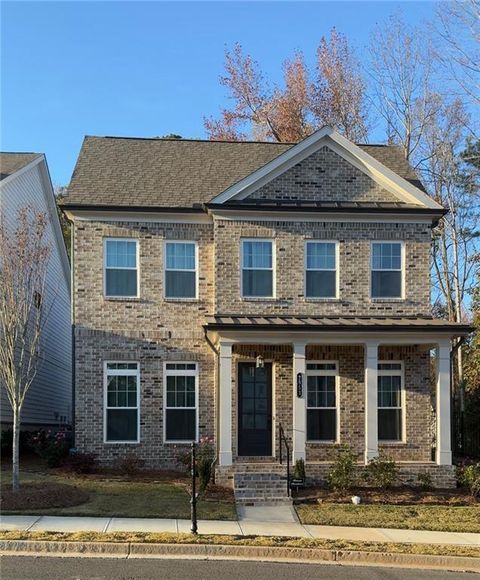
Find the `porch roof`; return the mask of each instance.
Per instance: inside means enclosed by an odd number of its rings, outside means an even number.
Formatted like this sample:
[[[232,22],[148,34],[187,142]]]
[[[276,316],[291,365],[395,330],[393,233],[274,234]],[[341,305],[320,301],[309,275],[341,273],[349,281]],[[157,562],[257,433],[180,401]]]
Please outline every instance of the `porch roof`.
[[[316,332],[335,331],[372,331],[376,332],[380,331],[391,332],[399,331],[426,332],[437,332],[446,333],[452,336],[461,336],[468,335],[473,329],[470,325],[429,317],[378,317],[356,316],[328,316],[318,317],[287,315],[251,315],[218,314],[211,316],[207,316],[207,322],[205,326],[206,330],[284,331]]]

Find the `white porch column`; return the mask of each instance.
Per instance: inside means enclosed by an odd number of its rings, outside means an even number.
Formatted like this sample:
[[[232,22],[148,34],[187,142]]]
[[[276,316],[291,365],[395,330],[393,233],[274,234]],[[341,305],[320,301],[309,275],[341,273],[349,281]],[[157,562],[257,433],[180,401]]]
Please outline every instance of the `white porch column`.
[[[227,342],[220,342],[219,351],[220,351],[219,362],[219,403],[218,407],[219,419],[219,464],[224,466],[232,464],[232,344]]]
[[[305,460],[306,450],[306,369],[305,355],[306,343],[302,342],[293,342],[293,363],[292,367],[293,375],[293,462],[300,459]],[[297,397],[297,375],[301,373],[303,386],[303,392],[301,397]]]
[[[437,374],[436,397],[436,431],[437,435],[436,446],[436,463],[439,465],[452,465],[451,437],[451,392],[450,387],[451,383],[450,376],[451,369],[450,364],[450,340],[440,341],[437,347]]]
[[[365,465],[372,459],[378,456],[378,407],[377,403],[378,391],[377,379],[378,375],[378,342],[368,340],[365,344]]]

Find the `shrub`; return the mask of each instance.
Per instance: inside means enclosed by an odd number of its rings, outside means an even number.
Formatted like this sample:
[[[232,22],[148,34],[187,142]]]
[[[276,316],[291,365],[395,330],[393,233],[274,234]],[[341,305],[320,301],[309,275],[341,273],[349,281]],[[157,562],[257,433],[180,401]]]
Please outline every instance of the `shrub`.
[[[215,449],[213,443],[213,438],[207,437],[202,437],[196,447],[196,476],[198,476],[200,480],[200,491],[204,491],[210,482],[213,471],[213,463],[215,456]],[[191,468],[191,450],[184,447],[180,449],[176,449],[175,457],[177,462],[189,472]]]
[[[92,454],[84,453],[80,453],[73,449],[69,451],[70,453],[65,462],[67,467],[76,473],[90,473],[95,470],[96,462],[96,457]]]
[[[134,475],[138,473],[144,466],[145,462],[140,458],[132,453],[130,453],[125,456],[117,460],[115,467],[117,471],[124,475]]]
[[[423,473],[419,473],[417,476],[417,481],[420,487],[423,491],[427,491],[431,489],[432,487],[432,478],[430,474],[425,472]]]
[[[45,430],[41,429],[37,433],[33,434],[30,440],[30,446],[40,457],[46,461],[48,467],[58,467],[67,454],[70,444],[70,433],[63,430],[55,432],[51,430]]]
[[[303,459],[297,459],[295,463],[293,471],[293,478],[296,479],[303,480],[303,482],[306,478],[305,467],[305,463]]]
[[[395,461],[387,457],[383,458],[377,457],[370,460],[366,468],[365,477],[373,486],[383,490],[391,488],[394,484],[398,477],[399,471],[398,467]]]
[[[330,488],[341,491],[345,491],[352,488],[356,483],[356,466],[357,454],[347,445],[337,446],[337,457],[330,471],[327,476],[327,482]]]
[[[457,479],[460,485],[466,487],[470,492],[473,498],[480,497],[480,462],[475,464],[465,465],[457,467]]]

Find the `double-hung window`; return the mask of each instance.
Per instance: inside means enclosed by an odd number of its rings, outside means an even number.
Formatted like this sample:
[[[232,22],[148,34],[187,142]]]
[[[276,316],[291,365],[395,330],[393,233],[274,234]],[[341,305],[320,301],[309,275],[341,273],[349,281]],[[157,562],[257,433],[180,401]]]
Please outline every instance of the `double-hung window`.
[[[247,298],[251,297],[254,298],[259,297],[270,298],[274,296],[273,260],[273,240],[255,239],[253,240],[242,240],[242,296]]]
[[[135,362],[106,362],[105,367],[106,396],[105,403],[105,442],[127,442],[134,443],[139,441],[139,390],[140,386],[139,375],[139,365]]]
[[[305,274],[306,278],[305,283],[306,287],[305,290],[307,298],[337,298],[337,244],[333,242],[307,241],[305,247]]]
[[[338,405],[337,396],[337,386],[338,366],[336,362],[307,362],[306,368],[307,388],[307,441],[337,441],[337,435],[338,424],[337,412]]]
[[[169,442],[191,442],[197,440],[198,420],[198,370],[197,363],[175,363],[165,363],[165,440]]]
[[[124,239],[106,239],[104,243],[104,258],[105,296],[110,297],[138,297],[138,243],[136,240]]]
[[[403,371],[401,362],[389,362],[378,362],[378,441],[402,441],[402,413]]]
[[[372,242],[371,270],[371,294],[372,298],[402,298],[402,242]]]
[[[197,298],[197,247],[195,242],[167,241],[165,244],[165,298]]]

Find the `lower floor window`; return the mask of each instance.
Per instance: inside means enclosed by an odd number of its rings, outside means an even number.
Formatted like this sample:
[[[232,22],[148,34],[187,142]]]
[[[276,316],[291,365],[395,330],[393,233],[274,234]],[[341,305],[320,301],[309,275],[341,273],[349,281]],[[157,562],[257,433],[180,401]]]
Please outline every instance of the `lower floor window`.
[[[165,440],[171,442],[190,442],[197,440],[197,385],[198,375],[196,363],[165,363]]]
[[[402,441],[402,366],[401,362],[383,362],[378,364],[378,441]]]
[[[106,364],[105,372],[106,376],[105,427],[105,441],[110,442],[137,442],[139,438],[139,370],[138,363],[124,362],[112,362]]]
[[[336,388],[337,364],[334,362],[321,362],[317,363],[307,363],[307,440],[312,441],[335,441],[337,438],[337,395]]]

